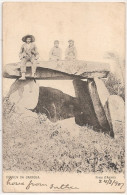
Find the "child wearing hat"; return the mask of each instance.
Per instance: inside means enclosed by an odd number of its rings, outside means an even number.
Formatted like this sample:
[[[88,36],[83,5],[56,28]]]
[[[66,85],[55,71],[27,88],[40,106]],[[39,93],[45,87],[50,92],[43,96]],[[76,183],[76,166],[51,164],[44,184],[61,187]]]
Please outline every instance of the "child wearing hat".
[[[54,46],[50,51],[49,56],[49,60],[51,60],[56,61],[61,60],[61,56],[62,52],[60,48],[59,47],[59,41],[57,40],[54,41]]]
[[[23,37],[22,40],[24,42],[26,42],[22,45],[19,55],[19,57],[21,61],[20,65],[21,67],[21,73],[22,77],[19,79],[24,80],[25,80],[26,66],[26,64],[29,60],[32,64],[32,77],[34,77],[36,72],[37,58],[38,60],[39,56],[36,45],[33,42],[35,41],[35,37],[32,35],[27,35]]]
[[[72,40],[70,40],[68,41],[69,45],[66,50],[65,53],[65,59],[68,60],[75,60],[77,57],[77,53],[76,49],[74,45],[74,41]]]

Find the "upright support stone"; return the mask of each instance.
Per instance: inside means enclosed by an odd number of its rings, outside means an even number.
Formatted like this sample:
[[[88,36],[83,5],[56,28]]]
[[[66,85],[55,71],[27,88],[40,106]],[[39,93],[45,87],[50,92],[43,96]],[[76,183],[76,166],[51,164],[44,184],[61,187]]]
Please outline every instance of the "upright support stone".
[[[114,137],[114,135],[112,129],[106,116],[106,114],[103,106],[102,103],[101,99],[100,99],[96,85],[94,81],[94,79],[88,79],[85,83],[85,81],[78,80],[74,80],[74,84],[76,96],[78,99],[81,107],[82,113],[83,114],[79,116],[76,116],[76,122],[80,125],[87,124],[87,123],[92,126],[97,130],[101,129],[104,132]],[[103,91],[103,88],[102,89]]]
[[[102,128],[101,127],[97,118],[92,101],[92,99],[91,99],[89,90],[88,83],[87,81],[83,81],[79,79],[75,79],[73,82],[75,90],[75,93],[77,98],[79,102],[79,104],[81,107],[82,112],[81,115],[76,116],[75,119],[77,124],[82,125],[88,124],[92,126],[98,131]]]
[[[16,80],[11,86],[8,95],[9,99],[12,104],[15,104],[17,114],[18,113],[24,114],[26,111],[30,110],[33,110],[36,106],[38,102],[39,92],[39,87],[36,82],[32,79],[29,79],[25,80]]]
[[[97,90],[99,98],[103,107],[105,106],[105,104],[107,101],[110,95],[110,94],[103,81],[100,79],[96,77],[95,79],[94,77],[94,80]]]
[[[88,86],[90,95],[94,109],[95,112],[100,125],[104,132],[110,134],[111,129],[105,113],[104,108],[102,104],[102,103],[104,100],[104,99],[100,99],[100,97],[102,98],[102,96],[100,96],[99,98],[99,93],[96,86],[95,81],[92,79],[88,79]],[[105,86],[103,86],[102,91],[104,87]],[[105,88],[104,90],[106,90]]]
[[[116,138],[118,136],[124,135],[124,132],[123,132],[125,125],[125,104],[123,100],[120,96],[116,95],[111,95],[107,101],[105,105],[105,110],[107,114],[108,120],[110,124],[111,129],[112,128]]]
[[[110,126],[110,130],[109,135],[112,137],[114,137],[114,131],[111,118],[110,116],[110,112],[108,106],[107,107],[108,103],[107,104],[109,97],[110,99],[110,94],[104,83],[101,79],[97,78],[94,78],[94,81],[97,89],[98,95],[102,105],[107,119]]]

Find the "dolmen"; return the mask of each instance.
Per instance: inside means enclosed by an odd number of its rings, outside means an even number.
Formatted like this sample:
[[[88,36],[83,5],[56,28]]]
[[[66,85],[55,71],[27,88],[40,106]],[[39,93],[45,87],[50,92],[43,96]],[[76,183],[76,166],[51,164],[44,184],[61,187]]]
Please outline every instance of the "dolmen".
[[[9,91],[8,96],[11,102],[16,105],[17,111],[22,114],[25,112],[32,113],[41,112],[41,113],[45,112],[50,118],[54,123],[58,120],[63,120],[70,117],[75,117],[75,121],[78,125],[82,126],[87,124],[92,127],[96,131],[105,133],[114,138],[117,127],[117,123],[124,125],[124,101],[120,96],[116,95],[110,95],[110,94],[104,83],[104,80],[107,79],[110,69],[109,65],[105,63],[95,62],[89,62],[80,60],[70,61],[41,61],[38,65],[36,71],[36,76],[33,78],[31,75],[31,63],[29,62],[27,63],[26,76],[26,80],[20,80],[21,75],[20,68],[20,63],[16,63],[8,64],[4,66],[3,74],[3,78],[14,79],[14,82],[11,86]],[[37,80],[72,80],[75,92],[76,97],[72,97],[67,95],[62,92],[55,89],[48,89],[41,87],[37,84]],[[44,101],[46,101],[46,107],[44,112]],[[49,110],[51,114],[48,113]]]

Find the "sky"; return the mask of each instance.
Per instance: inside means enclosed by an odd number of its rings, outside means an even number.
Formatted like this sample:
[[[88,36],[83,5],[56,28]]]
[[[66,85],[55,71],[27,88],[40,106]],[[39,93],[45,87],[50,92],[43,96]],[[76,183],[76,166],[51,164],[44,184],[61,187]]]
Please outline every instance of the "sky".
[[[60,41],[60,46],[63,52],[63,59],[65,50],[68,45],[68,40],[73,39],[78,52],[78,59],[93,61],[103,60],[104,54],[105,52],[110,51],[117,52],[122,57],[124,57],[125,51],[125,46],[124,42],[125,34],[125,10],[124,3],[113,3],[108,3],[5,3],[3,7],[3,31],[4,51],[6,55],[4,59],[5,63],[9,63],[19,61],[19,51],[22,44],[21,40],[24,35],[29,34],[33,34],[36,39],[36,43],[42,60],[48,60],[49,54],[49,50],[53,47],[53,43],[56,39]]]
[[[48,60],[49,56],[49,52],[53,45],[54,40],[60,40],[60,47],[62,50],[62,58],[64,59],[65,48],[67,48],[69,39],[73,39],[75,42],[75,46],[77,50],[79,60],[94,61],[105,62],[109,62],[111,66],[111,70],[114,71],[119,72],[120,69],[114,60],[105,57],[107,52],[112,52],[118,55],[120,62],[123,67],[123,62],[125,58],[125,7],[124,3],[59,3],[4,3],[3,8],[3,65],[10,63],[14,63],[19,61],[19,53],[22,43],[22,37],[27,34],[31,34],[35,36],[36,42],[37,47],[40,55],[40,60]]]

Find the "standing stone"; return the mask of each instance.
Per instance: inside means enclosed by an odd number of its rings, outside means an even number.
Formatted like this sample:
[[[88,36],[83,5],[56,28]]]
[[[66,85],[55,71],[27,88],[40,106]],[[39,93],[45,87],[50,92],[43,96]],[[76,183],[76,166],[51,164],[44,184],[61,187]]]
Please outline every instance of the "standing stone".
[[[124,125],[124,102],[122,98],[117,95],[110,95],[107,88],[102,80],[98,78],[94,78],[95,83],[97,88],[97,93],[98,91],[99,98],[104,109],[106,117],[110,126],[110,131],[109,133],[111,137],[116,137],[117,132],[116,132],[118,128],[117,128],[120,124],[121,122],[121,127],[123,123]]]
[[[114,132],[115,136],[116,137],[124,134],[123,129],[124,131],[125,123],[125,104],[123,100],[120,96],[116,95],[111,95],[108,100],[105,106],[106,111],[110,125]]]
[[[29,114],[28,110],[33,110],[36,106],[38,102],[39,92],[39,87],[36,82],[32,79],[29,79],[25,80],[17,80],[11,85],[10,90],[8,94],[9,99],[12,104],[15,104],[16,111],[17,113],[21,113],[23,114],[27,112]]]
[[[94,80],[97,90],[99,98],[103,107],[105,106],[105,104],[107,101],[110,95],[110,94],[104,83],[101,79],[97,78],[94,78]]]
[[[82,125],[89,124],[89,125],[94,127],[97,130],[95,131],[100,131],[101,127],[100,125],[96,114],[95,111],[90,94],[89,90],[88,83],[87,81],[83,81],[79,79],[75,79],[73,82],[75,90],[75,93],[78,100],[79,104],[81,108],[81,115],[79,115],[75,116],[75,120],[77,124]]]
[[[104,132],[110,134],[110,130],[111,130],[109,123],[106,116],[104,108],[102,104],[102,103],[104,99],[103,98],[101,102],[101,100],[100,97],[102,98],[102,96],[100,96],[99,98],[99,93],[96,86],[95,81],[92,79],[88,79],[88,86],[90,95],[94,109],[96,115],[100,125]],[[105,86],[103,86],[102,90],[102,92],[104,87],[104,91],[106,91]]]

